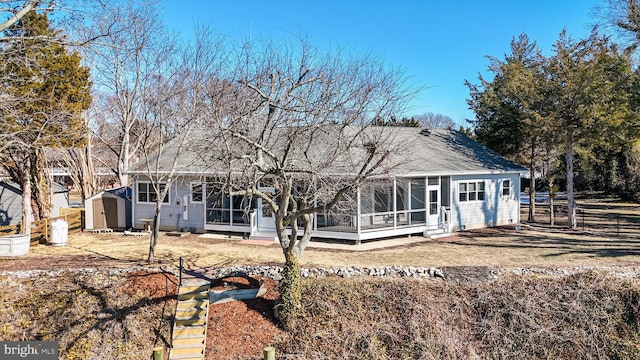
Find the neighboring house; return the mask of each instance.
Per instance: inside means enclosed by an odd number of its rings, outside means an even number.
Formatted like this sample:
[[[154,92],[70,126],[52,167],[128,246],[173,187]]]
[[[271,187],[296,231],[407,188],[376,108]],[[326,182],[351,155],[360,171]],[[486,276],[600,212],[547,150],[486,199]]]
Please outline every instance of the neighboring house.
[[[52,183],[51,189],[52,191],[52,207],[50,215],[52,217],[60,216],[60,208],[70,208],[69,195],[69,189],[66,187],[57,183]]]
[[[22,222],[22,192],[19,185],[11,182],[0,181],[0,226],[16,225]],[[52,202],[51,217],[60,216],[60,209],[69,207],[69,190],[63,186],[53,182],[52,189]]]
[[[85,200],[85,228],[90,230],[95,229],[112,229],[125,230],[131,228],[131,188],[127,187],[118,187],[120,188],[108,189],[100,192],[90,197]]]
[[[358,189],[357,193],[352,195],[352,204],[337,211],[315,214],[313,237],[352,240],[358,243],[362,240],[421,233],[425,236],[442,236],[454,231],[518,223],[520,219],[519,192],[520,176],[528,172],[526,168],[516,165],[457,131],[449,130],[422,130],[418,128],[396,128],[393,139],[395,144],[410,150],[398,156],[408,157],[406,164],[394,168],[395,173],[383,179],[377,179]],[[218,191],[213,191],[216,185],[211,179],[227,169],[217,169],[194,159],[197,155],[187,152],[180,155],[177,170],[161,210],[160,227],[164,230],[234,232],[256,237],[275,236],[274,223],[270,209],[259,199],[224,196]],[[156,194],[146,177],[144,168],[138,168],[133,174],[133,223],[138,229],[144,226],[140,219],[153,217]],[[161,172],[162,164],[171,162],[161,157],[159,161]]]
[[[16,184],[8,182],[0,181],[0,226],[18,225],[22,220],[22,200],[21,198],[22,192]]]

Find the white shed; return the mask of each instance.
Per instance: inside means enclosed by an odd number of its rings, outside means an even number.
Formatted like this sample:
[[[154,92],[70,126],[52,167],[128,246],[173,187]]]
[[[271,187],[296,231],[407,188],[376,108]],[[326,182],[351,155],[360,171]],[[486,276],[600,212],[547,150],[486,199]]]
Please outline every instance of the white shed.
[[[127,187],[119,187],[121,188],[108,189],[100,192],[90,197],[85,200],[85,227],[87,230],[108,228],[111,229],[125,230],[131,227],[131,189]]]

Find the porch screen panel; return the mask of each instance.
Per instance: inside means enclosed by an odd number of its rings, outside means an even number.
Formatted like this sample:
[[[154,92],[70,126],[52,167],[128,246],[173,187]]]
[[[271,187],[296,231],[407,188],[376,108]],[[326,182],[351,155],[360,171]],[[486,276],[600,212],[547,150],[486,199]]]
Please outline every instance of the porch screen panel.
[[[360,218],[362,230],[368,230],[394,227],[394,201],[394,186],[393,182],[387,181],[380,181],[369,184],[361,189],[361,214]]]
[[[250,210],[256,208],[256,203],[255,199],[251,199],[245,196],[231,196],[233,207],[232,213],[233,217],[233,224],[250,224]]]
[[[411,191],[411,185],[403,179],[404,180],[397,180],[396,185],[396,226],[410,225],[409,206],[409,199]]]
[[[410,184],[411,192],[411,198],[410,205],[411,211],[410,220],[412,225],[422,224],[426,224],[425,205],[426,194],[425,191],[425,178],[419,179],[412,179]]]
[[[392,211],[392,208],[391,204],[392,200],[391,190],[393,190],[388,186],[378,188],[374,189],[374,201],[375,213],[384,213]]]
[[[207,182],[206,187],[206,222],[209,224],[230,224],[231,222],[230,207],[231,205],[229,196],[224,196],[222,190],[213,183],[211,182]]]
[[[357,232],[357,195],[355,191],[343,195],[342,197],[334,206],[327,210],[316,214],[316,229],[319,231],[344,232]]]

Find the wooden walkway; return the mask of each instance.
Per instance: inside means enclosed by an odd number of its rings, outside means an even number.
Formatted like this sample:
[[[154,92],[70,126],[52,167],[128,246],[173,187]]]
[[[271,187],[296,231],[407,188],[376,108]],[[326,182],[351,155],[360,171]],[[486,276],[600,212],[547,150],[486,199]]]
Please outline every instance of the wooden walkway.
[[[171,342],[172,346],[169,358],[171,360],[187,360],[204,359],[204,354],[206,346],[206,335],[208,314],[210,281],[204,279],[183,279],[183,283],[178,292],[178,301],[176,306],[175,319]]]

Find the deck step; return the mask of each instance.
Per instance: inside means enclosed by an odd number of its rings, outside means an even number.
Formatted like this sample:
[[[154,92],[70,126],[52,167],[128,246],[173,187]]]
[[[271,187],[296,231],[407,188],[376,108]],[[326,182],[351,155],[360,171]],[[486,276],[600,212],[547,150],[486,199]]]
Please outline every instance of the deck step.
[[[191,285],[182,285],[180,288],[180,294],[192,293],[196,293],[209,290],[209,284],[195,284]]]
[[[204,355],[202,354],[177,354],[172,357],[170,357],[170,359],[175,360],[202,360],[204,359]]]
[[[200,337],[178,338],[173,340],[173,348],[192,347],[195,345],[200,346],[204,344],[205,340],[204,335]]]
[[[177,327],[178,326],[182,326],[199,325],[206,325],[206,321],[207,319],[203,317],[197,317],[199,318],[181,319],[176,319],[175,323]]]
[[[178,319],[187,319],[195,317],[199,317],[207,314],[207,309],[203,308],[181,308],[176,310],[175,318]]]
[[[194,300],[207,299],[209,295],[208,294],[207,292],[201,292],[197,293],[191,293],[179,294],[178,296],[178,300]]]
[[[185,284],[179,288],[178,295],[178,301],[175,308],[174,325],[171,342],[172,346],[169,356],[170,360],[204,359],[204,354],[206,347],[206,334],[208,315],[209,297],[210,283],[199,281]]]
[[[437,228],[435,229],[428,229],[423,232],[423,236],[432,239],[434,239],[449,236],[452,234],[445,229],[443,228]]]

